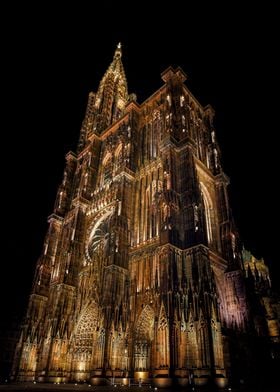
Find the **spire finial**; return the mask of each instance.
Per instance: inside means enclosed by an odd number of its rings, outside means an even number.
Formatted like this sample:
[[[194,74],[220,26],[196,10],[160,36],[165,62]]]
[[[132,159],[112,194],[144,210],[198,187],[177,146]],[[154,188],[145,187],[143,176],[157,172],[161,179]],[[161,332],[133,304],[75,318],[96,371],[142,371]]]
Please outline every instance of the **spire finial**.
[[[117,48],[116,48],[114,57],[120,57],[122,56],[122,52],[121,48],[122,46],[120,41],[117,45]]]

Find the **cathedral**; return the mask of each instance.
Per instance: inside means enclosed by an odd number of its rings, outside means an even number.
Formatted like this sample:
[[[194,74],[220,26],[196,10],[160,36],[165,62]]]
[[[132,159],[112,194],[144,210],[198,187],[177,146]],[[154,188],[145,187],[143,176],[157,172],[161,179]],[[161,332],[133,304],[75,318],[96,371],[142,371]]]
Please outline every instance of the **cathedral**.
[[[261,261],[252,260],[252,255],[242,250],[241,242],[232,218],[227,188],[230,180],[223,171],[214,126],[214,111],[210,105],[202,106],[189,90],[185,83],[187,77],[182,69],[169,67],[161,74],[163,85],[141,104],[137,103],[135,94],[128,94],[126,77],[121,58],[122,51],[119,43],[96,92],[90,92],[76,152],[70,151],[66,156],[65,168],[61,184],[58,189],[53,212],[50,216],[42,252],[37,263],[32,289],[15,354],[12,375],[17,381],[68,382],[88,381],[94,384],[100,384],[113,379],[125,384],[131,381],[152,383],[156,386],[207,384],[210,380],[223,388],[233,376],[241,377],[237,364],[245,349],[240,342],[253,329],[255,335],[270,335],[275,339],[279,338],[279,325],[269,299],[263,317],[254,318],[250,303],[253,291],[259,290],[259,304],[265,298],[270,286],[269,272]],[[238,344],[242,352],[238,358]]]

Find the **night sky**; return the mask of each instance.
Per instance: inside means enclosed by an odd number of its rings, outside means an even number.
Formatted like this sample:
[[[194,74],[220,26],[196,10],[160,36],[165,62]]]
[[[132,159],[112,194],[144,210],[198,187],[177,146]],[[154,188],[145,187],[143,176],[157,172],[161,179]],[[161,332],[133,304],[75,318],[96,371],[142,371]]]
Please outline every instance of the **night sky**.
[[[24,312],[31,286],[36,260],[40,254],[47,227],[47,218],[52,212],[57,188],[62,178],[65,154],[71,149],[75,151],[89,90],[97,91],[98,83],[111,61],[117,43],[121,40],[123,47],[123,61],[127,76],[129,93],[136,93],[140,104],[163,84],[159,74],[170,65],[181,67],[188,75],[187,85],[203,106],[210,103],[216,111],[216,130],[221,149],[224,171],[231,178],[230,197],[234,216],[245,246],[258,257],[263,256],[271,268],[275,288],[279,283],[279,262],[277,256],[279,211],[277,204],[279,198],[277,189],[279,176],[276,166],[278,151],[278,125],[279,96],[273,97],[279,90],[279,71],[276,12],[266,4],[246,10],[236,2],[226,2],[226,6],[205,5],[173,0],[168,7],[161,2],[152,2],[158,8],[150,12],[148,1],[128,2],[127,16],[122,14],[122,2],[108,2],[103,6],[87,8],[69,6],[61,11],[51,8],[13,9],[2,15],[7,23],[4,34],[4,43],[1,49],[2,65],[1,80],[2,116],[2,209],[4,214],[1,273],[1,309],[10,314]],[[9,286],[4,290],[4,282]]]

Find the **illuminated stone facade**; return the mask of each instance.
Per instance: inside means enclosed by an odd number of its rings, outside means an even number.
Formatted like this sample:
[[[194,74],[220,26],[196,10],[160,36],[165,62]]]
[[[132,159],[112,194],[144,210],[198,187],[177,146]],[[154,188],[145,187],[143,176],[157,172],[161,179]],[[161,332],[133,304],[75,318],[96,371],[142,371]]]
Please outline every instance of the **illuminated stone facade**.
[[[168,68],[162,75],[164,85],[141,105],[137,104],[135,95],[129,95],[119,45],[96,93],[90,92],[85,118],[82,125],[77,153],[69,152],[66,156],[66,164],[63,180],[58,190],[54,211],[51,216],[42,254],[38,261],[30,300],[15,358],[14,373],[18,380],[64,381],[87,380],[97,381],[107,377],[154,379],[157,385],[167,385],[170,379],[177,379],[181,384],[188,383],[190,378],[201,384],[210,377],[225,384],[231,364],[227,338],[223,331],[237,330],[244,331],[248,323],[248,311],[245,286],[245,278],[238,235],[232,222],[227,191],[229,180],[222,170],[213,122],[214,112],[210,106],[202,107],[185,85],[186,76],[180,68]]]
[[[269,336],[271,342],[279,343],[279,333],[280,307],[279,296],[273,296],[271,291],[271,281],[268,267],[265,263],[263,259],[258,259],[252,255],[249,251],[243,249],[243,260],[245,269],[248,291],[254,295],[250,299],[251,305],[259,307],[257,311],[252,312],[254,326],[259,336]]]

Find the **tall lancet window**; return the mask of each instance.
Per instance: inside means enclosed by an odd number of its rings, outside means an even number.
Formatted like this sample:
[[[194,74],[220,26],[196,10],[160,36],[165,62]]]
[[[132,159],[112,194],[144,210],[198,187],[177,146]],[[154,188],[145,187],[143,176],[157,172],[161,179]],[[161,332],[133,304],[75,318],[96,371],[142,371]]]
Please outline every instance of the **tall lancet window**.
[[[110,181],[111,181],[112,177],[112,159],[111,154],[107,153],[103,161],[103,166],[102,181],[103,185]]]
[[[211,244],[213,240],[212,225],[212,214],[213,208],[211,198],[207,189],[204,184],[201,183],[201,188],[203,200],[205,217],[206,228],[207,240],[209,245]]]
[[[114,164],[115,168],[115,175],[117,172],[121,167],[123,160],[123,156],[122,151],[123,147],[121,142],[116,149],[115,154],[115,160]]]

